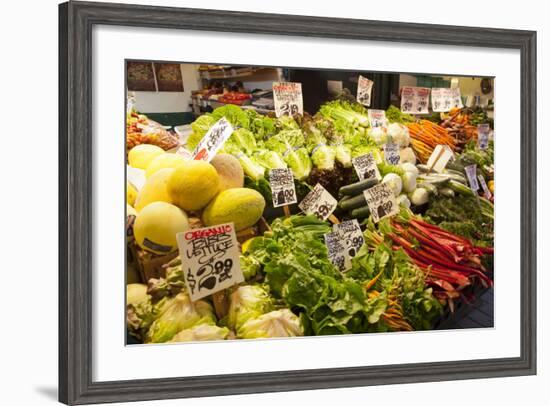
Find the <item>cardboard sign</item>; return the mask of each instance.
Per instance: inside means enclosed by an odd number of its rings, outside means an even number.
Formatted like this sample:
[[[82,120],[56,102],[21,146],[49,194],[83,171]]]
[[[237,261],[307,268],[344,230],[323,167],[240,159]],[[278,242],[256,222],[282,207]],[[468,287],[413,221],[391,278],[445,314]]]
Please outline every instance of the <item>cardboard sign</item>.
[[[365,106],[370,106],[371,102],[371,95],[373,84],[374,82],[360,75],[359,76],[358,81],[358,85],[356,98],[359,103]]]
[[[310,191],[300,203],[299,207],[305,214],[313,214],[323,220],[327,219],[337,207],[337,201],[323,186],[318,183],[311,192]]]
[[[184,269],[184,274],[188,291],[191,301],[195,301],[244,281],[239,260],[240,252],[233,222],[219,225],[197,229],[192,229],[177,234],[178,247]]]
[[[342,241],[340,233],[336,232],[331,232],[324,235],[325,244],[328,250],[328,257],[331,263],[341,272],[345,272],[351,269],[352,266],[351,259],[347,253],[346,247],[344,241]]]
[[[401,110],[403,113],[414,114],[429,114],[428,106],[428,102],[430,93],[430,88],[416,87],[412,87],[408,86],[402,88],[401,97]]]
[[[475,164],[471,164],[473,165],[466,166],[464,169],[468,179],[470,186],[471,189],[475,192],[479,191],[479,186],[477,176],[477,165]]]
[[[445,168],[447,164],[453,157],[453,152],[449,146],[440,144],[435,147],[427,162],[427,166],[436,172],[441,173]]]
[[[363,193],[367,202],[373,221],[376,223],[382,219],[396,215],[400,211],[394,194],[390,186],[384,182],[364,191]]]
[[[431,88],[431,94],[432,110],[435,112],[447,112],[454,108],[462,108],[463,106],[459,88]]]
[[[223,117],[213,125],[199,142],[192,154],[193,160],[203,160],[207,162],[210,162],[217,152],[223,145],[228,138],[230,137],[234,130],[228,120],[224,117]]]
[[[387,127],[388,123],[385,112],[384,110],[370,109],[368,111],[368,116],[370,125],[372,128],[381,127]]]
[[[303,106],[302,87],[301,83],[287,82],[273,82],[272,86],[276,116],[280,117],[284,115],[288,115],[292,116],[295,114],[303,115]]]
[[[352,159],[352,163],[357,174],[360,180],[375,178],[381,180],[381,176],[372,153],[367,153],[369,154],[362,155]]]
[[[482,150],[486,150],[488,148],[489,144],[489,140],[490,128],[489,124],[479,124],[477,127],[478,132],[477,143],[478,148]]]
[[[482,189],[484,193],[484,197],[487,199],[491,199],[492,195],[492,194],[488,187],[484,177],[480,174],[481,175],[478,175],[479,182],[481,185]]]
[[[344,245],[346,249],[346,254],[350,259],[350,260],[356,256],[359,250],[364,244],[364,237],[357,219],[346,221],[333,225],[333,231],[340,235],[340,239]]]
[[[395,165],[399,164],[400,159],[399,150],[399,145],[394,143],[387,143],[385,144],[384,145],[384,157],[386,162],[392,165]]]
[[[285,168],[277,168],[275,169],[271,169],[269,173],[269,181],[272,193],[273,208],[297,203],[297,197],[295,189],[294,177],[291,169]]]

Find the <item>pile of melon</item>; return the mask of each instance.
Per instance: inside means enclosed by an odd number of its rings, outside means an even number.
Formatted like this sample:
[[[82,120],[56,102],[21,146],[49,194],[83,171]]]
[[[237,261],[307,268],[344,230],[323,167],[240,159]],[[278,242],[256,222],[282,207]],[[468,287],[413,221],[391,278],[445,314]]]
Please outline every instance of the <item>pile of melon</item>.
[[[128,162],[130,166],[145,170],[146,182],[138,192],[131,184],[127,184],[127,204],[136,211],[131,213],[136,216],[133,226],[133,232],[137,244],[143,249],[156,254],[165,255],[177,251],[176,234],[190,229],[189,215],[200,217],[204,226],[209,226],[232,222],[236,231],[243,230],[255,224],[261,217],[266,204],[261,194],[252,189],[244,188],[244,176],[242,168],[236,158],[227,154],[220,154],[214,157],[210,163],[204,161],[188,160],[181,156],[173,153],[168,153],[153,145],[143,144],[135,147],[128,153]]]

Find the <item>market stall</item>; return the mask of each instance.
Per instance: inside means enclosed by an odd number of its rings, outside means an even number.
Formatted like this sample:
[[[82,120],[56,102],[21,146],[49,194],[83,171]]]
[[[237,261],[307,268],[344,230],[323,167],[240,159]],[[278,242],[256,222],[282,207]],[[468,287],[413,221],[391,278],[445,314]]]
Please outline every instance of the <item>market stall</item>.
[[[455,314],[457,307],[470,306],[477,297],[494,288],[493,251],[494,181],[492,120],[482,106],[462,107],[462,101],[438,113],[435,102],[427,111],[412,90],[409,106],[405,94],[385,109],[372,109],[354,100],[346,89],[320,102],[318,111],[304,111],[301,86],[285,84],[271,89],[248,89],[241,83],[234,88],[212,85],[212,79],[242,79],[259,74],[277,83],[281,70],[224,66],[198,69],[203,88],[192,96],[210,100],[208,110],[203,102],[189,101],[196,115],[184,137],[149,120],[132,107],[127,119],[127,327],[133,341],[152,343],[423,330],[436,328]],[[423,114],[410,114],[415,102]]]

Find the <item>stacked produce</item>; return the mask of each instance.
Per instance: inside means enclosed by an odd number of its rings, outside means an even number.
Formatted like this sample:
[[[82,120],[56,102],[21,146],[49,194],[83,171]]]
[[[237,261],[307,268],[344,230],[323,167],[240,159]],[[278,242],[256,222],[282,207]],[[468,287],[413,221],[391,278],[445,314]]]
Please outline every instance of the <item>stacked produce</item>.
[[[473,139],[462,146],[445,127],[426,120],[418,120],[391,106],[386,113],[389,123],[384,127],[370,128],[367,109],[353,102],[338,100],[324,104],[316,115],[270,118],[234,105],[226,105],[196,119],[186,147],[191,152],[213,125],[224,116],[235,130],[210,162],[193,161],[153,145],[138,145],[128,152],[128,165],[144,170],[146,181],[140,191],[129,184],[127,190],[128,215],[136,217],[128,244],[134,244],[157,259],[164,259],[161,275],[127,286],[127,323],[130,334],[147,343],[283,337],[431,329],[446,307],[452,311],[459,300],[469,301],[476,290],[492,287],[493,225],[493,206],[491,201],[470,188],[464,167],[474,164],[493,192],[493,144],[481,152]],[[224,312],[213,295],[191,303],[187,290],[181,257],[173,258],[177,251],[176,234],[189,229],[233,222],[241,244],[240,266],[245,281],[222,292],[227,305]],[[286,213],[277,217],[267,210],[271,204],[269,170],[288,167],[294,176],[298,202],[319,182],[338,202],[337,221],[357,220],[364,243],[350,258],[350,266],[344,272],[334,265],[325,242],[325,235],[334,231],[333,225],[312,215]],[[381,183],[388,185],[400,207],[398,214],[374,224],[364,192]],[[442,144],[462,152],[439,173],[424,165],[436,146]],[[379,176],[359,177],[354,168],[355,159],[371,154]],[[387,143],[398,144],[399,163],[389,164],[383,154]]]
[[[126,145],[127,151],[140,144],[148,144],[155,145],[165,150],[172,149],[178,145],[178,141],[177,136],[167,131],[158,123],[150,119],[145,115],[133,111],[127,114],[126,127]]]

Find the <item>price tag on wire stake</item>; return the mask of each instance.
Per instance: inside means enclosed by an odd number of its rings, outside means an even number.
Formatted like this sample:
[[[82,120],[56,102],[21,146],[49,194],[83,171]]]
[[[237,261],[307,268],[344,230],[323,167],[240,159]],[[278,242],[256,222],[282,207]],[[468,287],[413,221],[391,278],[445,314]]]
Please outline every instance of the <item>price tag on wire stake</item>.
[[[192,154],[194,160],[203,160],[207,162],[210,162],[217,152],[224,144],[234,131],[232,126],[226,118],[223,117],[215,123],[208,131],[199,142]]]
[[[271,169],[269,173],[269,181],[272,193],[272,197],[273,207],[279,207],[297,203],[297,197],[295,188],[294,177],[291,169],[285,168],[277,168],[275,169]]]
[[[477,144],[478,148],[482,150],[486,150],[488,148],[489,142],[490,128],[489,124],[479,124],[477,127],[478,135],[477,140]]]
[[[394,143],[387,143],[385,144],[384,145],[384,157],[386,162],[392,165],[395,165],[399,164],[400,159],[399,150],[399,145]]]
[[[382,183],[368,189],[363,192],[373,220],[376,223],[382,219],[396,215],[399,211],[399,207],[392,189],[387,183]]]
[[[364,243],[364,237],[357,219],[352,220],[344,221],[338,224],[333,225],[333,231],[340,234],[340,238],[346,248],[346,254],[350,259],[355,257],[360,249]]]
[[[385,112],[384,110],[373,109],[369,109],[368,112],[368,116],[370,125],[372,128],[381,127],[387,127],[388,123]]]
[[[195,301],[244,281],[239,260],[240,252],[233,222],[209,227],[197,229],[192,229],[176,234],[179,251],[184,268],[184,275],[187,287],[191,300]]]
[[[302,87],[301,83],[289,82],[273,82],[272,86],[276,116],[280,117],[284,115],[288,115],[292,116],[296,114],[303,115],[303,104]]]
[[[328,253],[328,257],[331,263],[341,272],[345,272],[351,269],[352,266],[351,259],[347,253],[345,242],[341,238],[340,233],[336,232],[331,232],[324,235],[325,244],[327,247]]]
[[[370,179],[374,178],[380,181],[382,178],[379,171],[372,153],[369,153],[364,155],[359,156],[352,159],[352,163],[357,174],[360,180]]]
[[[299,204],[299,208],[306,214],[313,214],[323,220],[327,219],[337,207],[337,201],[319,182],[305,197]]]
[[[476,193],[479,189],[479,187],[477,175],[477,165],[475,164],[471,164],[473,165],[466,166],[464,169],[467,176],[470,187]]]
[[[482,189],[484,193],[484,197],[489,200],[492,196],[492,194],[488,187],[484,177],[480,174],[481,175],[478,175],[479,182],[481,185]]]

